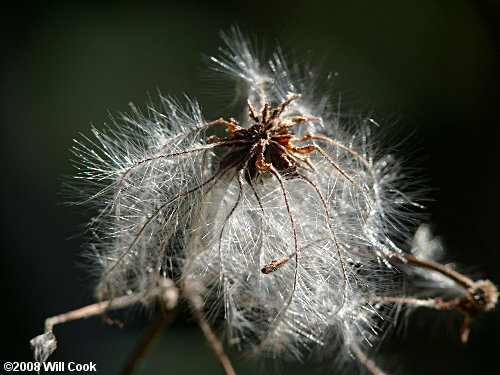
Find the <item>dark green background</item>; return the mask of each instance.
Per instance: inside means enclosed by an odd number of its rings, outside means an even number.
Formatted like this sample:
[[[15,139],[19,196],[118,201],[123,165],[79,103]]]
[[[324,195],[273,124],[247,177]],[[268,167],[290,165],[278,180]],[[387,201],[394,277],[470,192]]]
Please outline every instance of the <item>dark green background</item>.
[[[235,24],[257,36],[269,51],[278,39],[284,50],[321,61],[324,73],[338,72],[337,90],[346,109],[372,113],[373,118],[410,139],[394,151],[403,158],[409,158],[435,189],[429,193],[429,217],[447,246],[449,259],[461,265],[460,269],[473,277],[487,277],[500,281],[498,254],[498,154],[499,96],[498,3],[494,1],[358,1],[286,1],[218,2],[206,1],[160,2],[118,1],[26,2],[11,8],[2,5],[1,87],[3,226],[1,262],[2,308],[2,340],[9,348],[0,352],[3,361],[31,361],[28,339],[42,332],[44,318],[92,302],[92,287],[80,257],[81,238],[67,239],[79,232],[78,226],[86,220],[73,209],[60,205],[66,199],[59,194],[61,175],[73,173],[68,149],[81,132],[88,134],[91,122],[98,127],[108,119],[108,112],[127,111],[130,100],[142,107],[159,88],[164,94],[196,96],[204,105],[208,118],[214,118],[226,103],[205,88],[211,84],[204,75],[200,54],[217,54],[218,32]],[[422,314],[406,322],[397,338],[391,338],[383,348],[389,366],[399,374],[490,374],[498,367],[499,315],[495,312],[484,316],[474,325],[469,344],[463,346],[457,340],[458,318],[445,314]],[[129,315],[125,329],[107,326],[98,319],[72,323],[55,328],[61,344],[52,361],[96,362],[101,374],[115,374],[124,362],[146,321]],[[218,366],[187,313],[168,332],[146,364],[143,374],[174,374],[219,373]],[[285,364],[282,373],[335,373],[329,363],[318,365]],[[275,366],[262,368],[262,362],[235,361],[242,374],[276,373]]]

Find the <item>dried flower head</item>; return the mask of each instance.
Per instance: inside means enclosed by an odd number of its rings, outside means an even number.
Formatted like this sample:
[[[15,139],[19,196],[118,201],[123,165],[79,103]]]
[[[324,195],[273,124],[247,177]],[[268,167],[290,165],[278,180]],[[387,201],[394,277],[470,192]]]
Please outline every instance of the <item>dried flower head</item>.
[[[238,120],[220,121],[227,127],[228,137],[209,137],[208,143],[229,149],[217,164],[217,171],[224,170],[225,177],[214,184],[201,203],[199,224],[192,227],[192,241],[184,249],[185,256],[181,273],[184,287],[188,291],[191,284],[197,285],[205,299],[210,316],[224,315],[227,321],[227,340],[250,348],[255,353],[268,352],[297,358],[334,337],[346,346],[345,351],[368,344],[373,335],[372,311],[363,301],[382,287],[387,287],[385,280],[374,280],[386,255],[401,251],[390,240],[390,226],[401,212],[396,209],[402,195],[397,188],[397,166],[391,156],[377,158],[369,139],[369,128],[362,123],[355,129],[350,129],[340,122],[338,115],[325,110],[326,98],[314,97],[307,78],[298,68],[288,69],[281,55],[277,53],[264,65],[252,54],[250,44],[235,30],[224,38],[229,48],[223,51],[223,58],[213,58],[216,70],[231,75],[245,85],[248,111]]]
[[[78,143],[74,149],[79,169],[77,189],[88,191],[85,201],[97,206],[98,214],[91,220],[92,258],[97,265],[98,283],[95,294],[100,301],[108,300],[106,308],[160,297],[174,306],[177,301],[165,283],[169,277],[191,305],[207,337],[214,342],[208,323],[216,324],[224,316],[225,340],[253,353],[300,359],[317,348],[329,353],[333,344],[343,353],[340,361],[355,357],[374,373],[383,373],[367,355],[381,328],[386,304],[411,304],[419,295],[403,296],[392,278],[396,267],[411,274],[414,266],[430,280],[431,268],[434,276],[456,284],[453,275],[435,267],[421,255],[435,245],[425,238],[424,229],[417,233],[415,256],[405,253],[394,242],[411,216],[405,208],[413,204],[409,178],[401,174],[399,165],[392,156],[375,150],[370,130],[372,123],[361,119],[344,123],[339,114],[330,110],[329,98],[317,93],[314,86],[315,73],[288,66],[279,50],[267,61],[260,61],[237,29],[233,29],[222,36],[227,46],[220,57],[212,59],[212,70],[235,80],[245,90],[239,99],[243,109],[240,117],[205,121],[196,102],[190,101],[185,109],[172,99],[160,97],[160,106],[151,106],[145,114],[133,107],[131,115],[101,131],[94,129],[94,138]],[[468,286],[453,306],[472,319],[479,305],[464,299],[477,297],[487,288],[476,283]],[[51,321],[45,334],[35,339],[39,358],[43,360],[56,348]],[[483,310],[493,307],[497,299],[491,297]],[[213,349],[222,357],[220,344]],[[98,311],[103,305],[96,304],[92,311]],[[435,306],[444,301],[435,299]]]

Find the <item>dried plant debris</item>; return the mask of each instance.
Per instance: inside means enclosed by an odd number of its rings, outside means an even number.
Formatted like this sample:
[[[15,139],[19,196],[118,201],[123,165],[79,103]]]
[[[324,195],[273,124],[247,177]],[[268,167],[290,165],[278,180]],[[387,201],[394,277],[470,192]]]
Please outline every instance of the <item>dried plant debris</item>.
[[[36,358],[43,362],[56,348],[52,325],[138,303],[147,304],[159,300],[171,312],[180,297],[187,301],[226,373],[235,373],[218,336],[210,329],[224,317],[222,339],[254,355],[303,360],[312,352],[322,351],[323,357],[335,351],[337,365],[355,359],[375,375],[384,373],[373,358],[375,344],[386,326],[380,320],[390,321],[394,305],[458,310],[465,315],[460,338],[466,342],[472,321],[482,312],[494,308],[499,293],[491,281],[474,281],[437,262],[442,255],[442,247],[425,225],[416,232],[411,250],[397,245],[417,219],[410,208],[418,206],[418,181],[403,173],[396,157],[378,148],[371,133],[373,121],[354,116],[344,117],[332,109],[330,98],[318,92],[316,73],[287,64],[279,50],[267,61],[259,60],[250,44],[236,28],[222,35],[227,47],[221,49],[221,56],[211,58],[211,70],[236,82],[243,94],[235,97],[242,109],[240,117],[206,121],[197,102],[188,99],[186,107],[169,98],[160,97],[160,104],[142,112],[136,108],[103,130],[93,129],[93,136],[77,142],[74,150],[78,172],[72,185],[81,198],[78,204],[90,205],[99,212],[88,225],[92,238],[90,255],[96,264],[99,281],[96,288],[97,304],[47,320],[46,333],[32,340]],[[395,274],[404,274],[407,284],[402,288]]]

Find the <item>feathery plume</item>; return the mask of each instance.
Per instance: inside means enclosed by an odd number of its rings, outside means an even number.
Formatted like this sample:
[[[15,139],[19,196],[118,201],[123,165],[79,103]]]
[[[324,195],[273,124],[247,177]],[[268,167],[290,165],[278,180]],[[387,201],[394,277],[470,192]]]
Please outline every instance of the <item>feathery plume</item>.
[[[407,208],[415,204],[408,177],[401,174],[399,164],[393,156],[376,149],[368,120],[351,118],[347,124],[331,107],[330,99],[315,89],[316,73],[287,65],[279,49],[268,61],[259,60],[249,42],[234,28],[222,36],[226,46],[219,57],[212,57],[211,70],[235,81],[244,89],[240,104],[243,109],[239,117],[205,121],[197,103],[189,100],[185,108],[170,98],[160,97],[160,106],[150,106],[145,114],[132,106],[132,114],[100,131],[93,129],[94,136],[76,144],[73,150],[79,170],[74,186],[97,211],[89,226],[93,239],[91,248],[99,279],[96,290],[98,302],[91,310],[92,314],[159,298],[173,310],[178,299],[172,296],[172,286],[189,302],[201,326],[227,373],[234,373],[219,341],[210,329],[223,316],[225,341],[256,355],[280,356],[301,360],[320,347],[325,353],[335,346],[342,354],[340,362],[355,358],[375,374],[384,374],[369,356],[381,330],[380,319],[390,319],[383,307],[392,304],[458,309],[466,315],[461,338],[467,337],[470,323],[478,313],[492,308],[496,302],[496,290],[491,282],[466,280],[447,268],[427,259],[440,248],[423,227],[417,232],[412,254],[401,249],[394,241],[406,230],[405,223],[413,218]],[[461,294],[450,296],[437,293],[403,295],[394,278],[394,271],[417,275],[433,284],[424,290],[435,289],[435,285],[461,287]],[[45,334],[33,340],[39,360],[45,360],[56,347],[51,324]],[[225,135],[213,135],[217,128],[225,130]],[[480,308],[479,296],[488,295]]]

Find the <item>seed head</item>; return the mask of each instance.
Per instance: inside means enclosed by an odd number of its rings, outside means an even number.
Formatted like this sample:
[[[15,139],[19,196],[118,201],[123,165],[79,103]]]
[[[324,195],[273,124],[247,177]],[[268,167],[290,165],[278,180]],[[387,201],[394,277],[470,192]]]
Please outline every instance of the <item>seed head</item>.
[[[226,44],[219,57],[212,57],[211,69],[235,81],[240,89],[240,96],[234,96],[242,109],[240,117],[206,121],[194,100],[183,107],[173,100],[161,96],[159,105],[149,107],[145,114],[132,106],[132,112],[102,131],[93,129],[94,137],[78,143],[73,150],[77,158],[76,189],[88,191],[83,203],[89,202],[98,208],[89,226],[93,238],[91,248],[99,279],[96,291],[99,300],[113,299],[135,293],[146,298],[167,276],[173,279],[185,298],[199,301],[214,325],[223,317],[226,341],[254,353],[303,359],[304,355],[318,348],[329,353],[335,345],[343,355],[340,360],[356,357],[375,373],[382,373],[365,353],[377,338],[385,315],[380,307],[387,303],[408,303],[408,299],[390,297],[398,294],[394,280],[394,268],[406,269],[416,265],[427,281],[433,264],[422,261],[422,251],[436,253],[439,246],[430,240],[423,227],[417,234],[414,248],[416,257],[403,252],[392,240],[402,236],[414,193],[401,187],[410,185],[393,156],[377,150],[371,132],[372,122],[349,116],[348,121],[333,109],[328,96],[320,94],[315,87],[317,73],[288,65],[279,49],[269,60],[261,60],[252,52],[253,48],[236,28],[222,36]],[[475,292],[466,291],[453,307],[472,310],[479,306],[468,297],[482,292],[481,285],[471,284]],[[457,281],[441,270],[431,275],[448,283]],[[496,288],[490,295],[489,309],[496,303]],[[433,306],[449,306],[436,299]]]
[[[100,300],[114,298],[131,293],[148,293],[166,274],[176,279],[185,291],[198,289],[210,317],[225,316],[227,339],[256,353],[268,352],[299,358],[307,351],[334,338],[348,348],[367,344],[373,337],[372,310],[359,302],[381,288],[374,276],[383,265],[385,255],[400,251],[390,240],[390,227],[399,213],[395,201],[401,195],[397,189],[398,167],[391,156],[376,157],[367,123],[343,124],[338,113],[327,110],[329,98],[317,95],[311,83],[315,73],[288,66],[279,51],[268,61],[260,62],[238,30],[222,35],[228,47],[222,50],[222,57],[212,59],[212,69],[237,80],[246,89],[242,104],[246,107],[241,117],[206,122],[196,102],[192,101],[184,108],[172,99],[160,97],[160,106],[150,106],[145,114],[132,106],[132,114],[100,131],[93,129],[94,138],[78,143],[73,150],[77,158],[79,187],[90,190],[85,201],[97,205],[98,213],[90,224],[93,258],[99,269],[99,282],[95,293]],[[225,128],[226,136],[206,136],[206,130],[217,126]]]
[[[402,195],[397,188],[398,167],[391,156],[376,158],[368,126],[362,121],[350,128],[340,122],[338,114],[327,110],[327,98],[314,95],[314,89],[307,86],[314,73],[288,67],[280,53],[274,54],[271,60],[262,63],[252,53],[252,48],[236,29],[223,36],[227,46],[220,58],[213,58],[213,69],[236,80],[240,88],[244,87],[245,110],[240,118],[217,121],[226,127],[227,137],[209,137],[206,142],[225,151],[221,157],[213,156],[215,171],[203,178],[211,183],[199,202],[199,217],[192,222],[190,240],[184,248],[181,272],[184,288],[191,284],[203,285],[201,291],[210,317],[225,316],[227,340],[253,352],[299,358],[312,349],[331,341],[339,342],[346,353],[369,344],[376,332],[375,311],[363,301],[389,284],[389,280],[375,277],[385,265],[385,255],[401,252],[391,241],[390,225],[398,216],[397,201]]]

